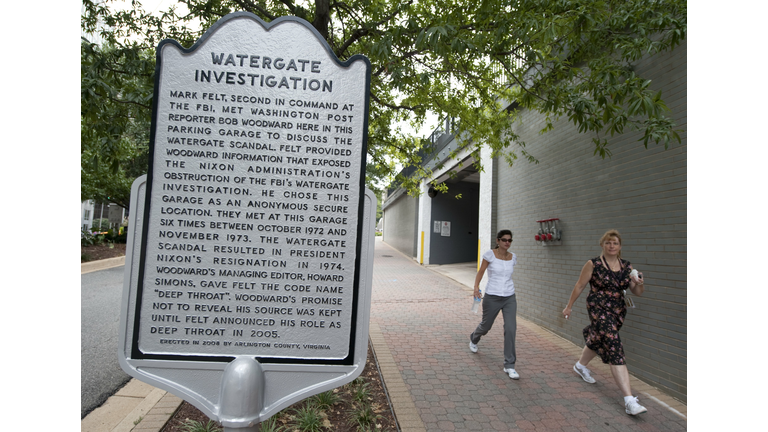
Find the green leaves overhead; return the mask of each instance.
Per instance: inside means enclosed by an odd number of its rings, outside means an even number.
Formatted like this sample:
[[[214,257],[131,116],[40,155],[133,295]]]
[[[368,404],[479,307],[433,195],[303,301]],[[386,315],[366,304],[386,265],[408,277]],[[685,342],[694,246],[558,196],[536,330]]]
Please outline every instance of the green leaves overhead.
[[[520,156],[535,161],[509,127],[523,109],[541,112],[547,120],[542,132],[552,129],[555,119],[565,117],[595,141],[595,154],[609,157],[609,137],[631,130],[641,131],[644,146],[650,142],[667,145],[680,139],[661,96],[646,77],[637,76],[632,67],[641,58],[672,49],[687,37],[686,2],[681,0],[482,0],[475,2],[452,0],[350,0],[346,2],[290,0],[185,0],[155,15],[144,12],[137,1],[129,11],[117,12],[107,9],[114,1],[97,4],[87,0],[81,24],[85,31],[96,31],[96,22],[106,24],[102,36],[116,51],[113,57],[103,58],[104,68],[88,62],[82,105],[96,104],[96,108],[84,107],[84,128],[99,123],[93,115],[105,101],[135,107],[134,119],[149,117],[152,80],[147,78],[157,42],[168,37],[189,47],[211,24],[228,13],[245,9],[268,22],[285,15],[299,16],[316,27],[342,62],[355,54],[366,54],[372,65],[367,178],[370,188],[392,178],[402,166],[418,166],[430,141],[404,133],[398,126],[407,121],[418,131],[429,112],[455,119],[462,143],[476,153],[483,144],[510,163]],[[104,158],[121,157],[117,138],[126,132],[118,123],[116,130],[99,126],[90,134],[103,139]],[[499,99],[515,102],[511,111],[503,111],[496,107]],[[414,193],[417,182],[401,179]],[[127,35],[137,42],[124,42]],[[95,62],[89,54],[83,61]]]
[[[130,200],[130,188],[134,179],[147,172],[149,135],[154,65],[154,58],[148,50],[139,48],[134,44],[120,46],[105,44],[100,47],[84,39],[81,43],[81,200],[94,199],[113,202],[127,208]]]

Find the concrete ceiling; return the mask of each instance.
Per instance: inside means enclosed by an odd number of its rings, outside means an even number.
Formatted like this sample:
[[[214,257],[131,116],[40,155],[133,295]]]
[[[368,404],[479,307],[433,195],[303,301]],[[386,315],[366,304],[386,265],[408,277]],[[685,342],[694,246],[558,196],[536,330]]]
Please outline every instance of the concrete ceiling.
[[[458,164],[450,171],[455,172],[455,176],[452,179],[449,173],[445,173],[434,181],[435,185],[444,182],[450,184],[455,184],[461,182],[476,183],[480,183],[480,174],[473,165],[474,159],[470,157]]]

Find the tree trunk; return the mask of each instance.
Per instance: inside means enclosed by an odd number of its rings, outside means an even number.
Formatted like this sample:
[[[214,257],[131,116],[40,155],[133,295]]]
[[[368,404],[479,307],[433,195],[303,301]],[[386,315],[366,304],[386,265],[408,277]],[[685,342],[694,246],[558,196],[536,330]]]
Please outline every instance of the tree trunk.
[[[315,17],[313,25],[316,29],[322,36],[326,40],[328,40],[328,27],[330,20],[330,0],[315,0]]]

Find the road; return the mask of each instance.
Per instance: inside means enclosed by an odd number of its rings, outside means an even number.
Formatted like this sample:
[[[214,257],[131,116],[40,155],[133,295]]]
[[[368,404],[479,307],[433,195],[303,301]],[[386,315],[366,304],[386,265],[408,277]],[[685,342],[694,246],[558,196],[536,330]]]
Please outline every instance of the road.
[[[114,268],[88,273],[81,275],[81,419],[98,406],[130,380],[130,376],[125,373],[119,365],[117,354],[119,321],[122,296],[124,265]]]

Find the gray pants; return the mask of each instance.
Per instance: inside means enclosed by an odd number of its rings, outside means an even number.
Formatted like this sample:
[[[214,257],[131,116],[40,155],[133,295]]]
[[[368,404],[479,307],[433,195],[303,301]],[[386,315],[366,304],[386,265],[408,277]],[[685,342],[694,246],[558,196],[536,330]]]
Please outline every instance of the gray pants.
[[[505,297],[486,294],[483,299],[482,306],[482,320],[470,337],[472,343],[477,344],[483,336],[489,332],[498,314],[501,310],[504,321],[504,368],[514,368],[516,360],[515,348],[516,326],[516,314],[517,304],[515,295]]]

